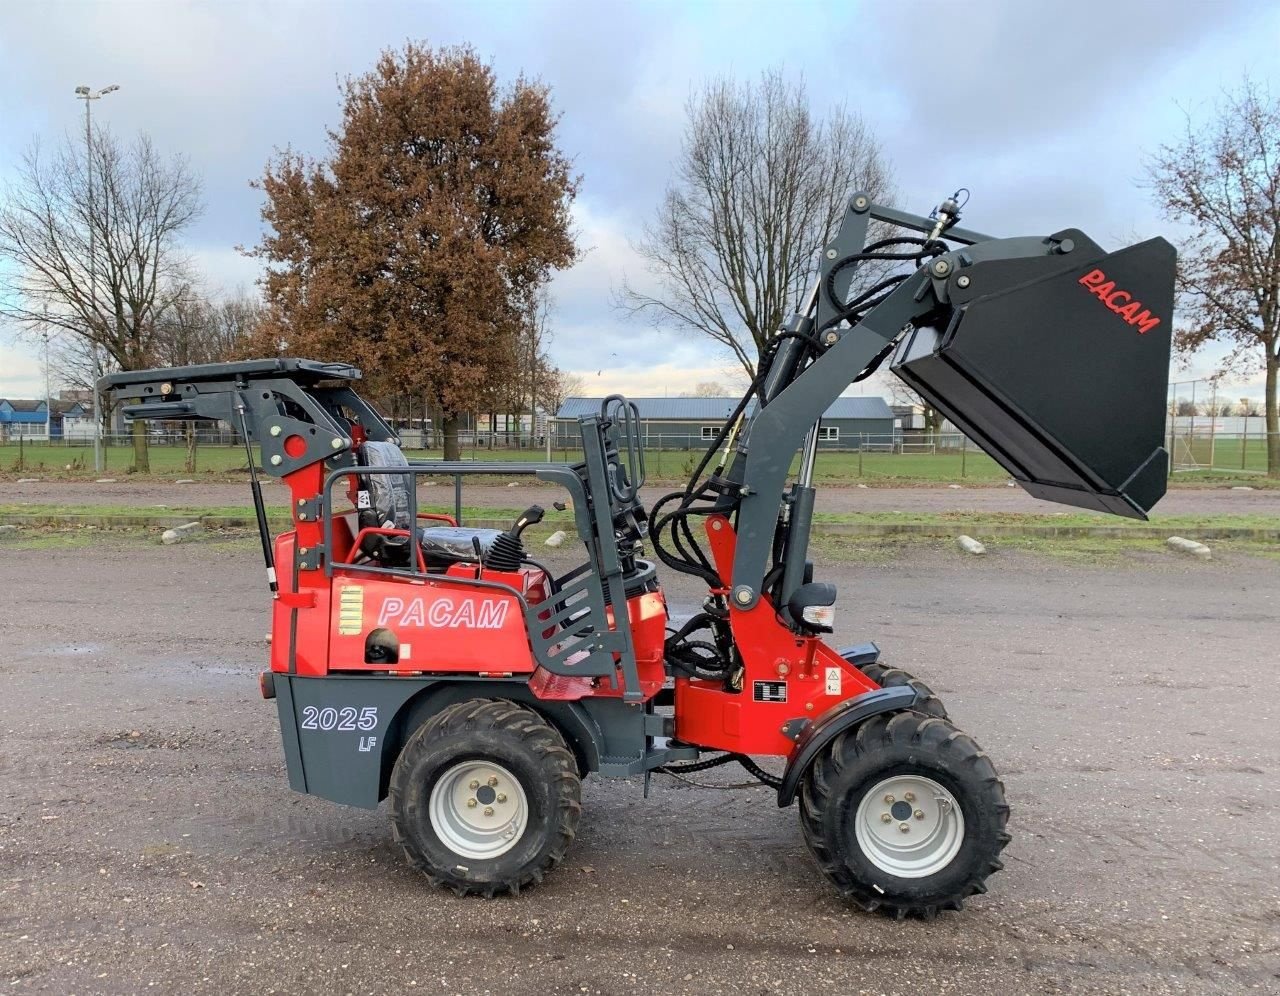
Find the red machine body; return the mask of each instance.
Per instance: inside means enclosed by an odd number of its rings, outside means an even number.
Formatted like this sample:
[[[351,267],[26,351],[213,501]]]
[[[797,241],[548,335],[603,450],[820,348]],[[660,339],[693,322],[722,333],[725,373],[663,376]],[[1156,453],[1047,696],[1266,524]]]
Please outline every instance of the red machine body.
[[[288,673],[292,646],[296,674],[317,677],[338,673],[383,673],[398,677],[465,675],[496,679],[529,676],[529,688],[538,699],[565,701],[622,695],[623,677],[567,679],[539,669],[534,659],[517,591],[532,606],[547,600],[550,581],[543,569],[527,565],[513,573],[461,562],[437,574],[374,576],[349,565],[364,533],[404,534],[404,530],[358,528],[350,513],[332,516],[332,570],[301,570],[282,579],[273,612],[272,671]],[[712,750],[791,756],[797,745],[781,731],[786,720],[798,715],[816,717],[843,701],[879,687],[816,636],[798,636],[782,621],[767,596],[749,610],[730,608],[730,624],[744,664],[741,687],[730,690],[722,682],[678,675],[673,681],[677,739]],[[665,683],[664,647],[668,618],[665,598],[660,591],[642,593],[626,599],[643,702],[655,698]],[[320,522],[296,518],[295,527],[275,539],[276,563],[297,564],[299,552],[324,540]],[[708,542],[721,577],[731,577],[736,537],[729,517],[718,515],[706,519]],[[283,477],[295,495],[294,506],[320,491],[319,468],[312,466]],[[395,660],[368,662],[366,650],[375,633],[396,648]],[[420,512],[419,517],[454,523],[452,515]],[[607,614],[614,629],[613,607]]]

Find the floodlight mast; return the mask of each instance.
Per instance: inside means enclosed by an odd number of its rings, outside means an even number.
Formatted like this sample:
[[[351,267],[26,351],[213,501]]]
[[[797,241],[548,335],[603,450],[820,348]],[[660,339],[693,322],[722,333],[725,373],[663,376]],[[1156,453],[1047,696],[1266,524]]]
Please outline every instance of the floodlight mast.
[[[82,85],[75,88],[75,97],[85,102],[85,133],[88,198],[90,311],[96,320],[96,260],[91,108],[91,102],[120,89],[118,85],[113,84],[96,91]],[[94,373],[93,398],[94,428],[94,456],[95,472],[103,471],[102,422],[101,396],[96,383],[103,374],[99,344],[90,328],[90,344]]]

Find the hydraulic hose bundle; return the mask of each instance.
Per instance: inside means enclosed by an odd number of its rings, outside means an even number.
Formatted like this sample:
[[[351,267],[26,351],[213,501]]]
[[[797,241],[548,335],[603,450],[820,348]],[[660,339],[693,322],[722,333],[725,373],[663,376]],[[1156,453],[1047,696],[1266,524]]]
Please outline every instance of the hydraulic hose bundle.
[[[661,497],[652,508],[650,534],[657,557],[672,570],[698,577],[715,590],[725,585],[700,545],[690,523],[690,516],[736,511],[737,497],[721,478],[725,460],[703,481],[703,474],[715,453],[734,436],[753,398],[758,399],[761,409],[769,403],[762,390],[783,341],[799,339],[804,347],[796,368],[797,374],[825,349],[820,334],[845,321],[855,324],[884,300],[915,271],[890,275],[846,302],[840,302],[835,285],[837,276],[846,269],[872,262],[894,263],[913,262],[917,268],[928,260],[947,251],[947,246],[937,238],[904,237],[885,238],[835,262],[821,281],[821,290],[837,311],[815,332],[783,331],[769,341],[755,378],[698,463],[684,489]],[[687,641],[678,635],[668,640],[668,654],[692,667],[704,667],[705,646],[685,654],[681,649]],[[850,380],[852,384],[869,377],[890,354],[895,345],[892,341],[861,371]]]

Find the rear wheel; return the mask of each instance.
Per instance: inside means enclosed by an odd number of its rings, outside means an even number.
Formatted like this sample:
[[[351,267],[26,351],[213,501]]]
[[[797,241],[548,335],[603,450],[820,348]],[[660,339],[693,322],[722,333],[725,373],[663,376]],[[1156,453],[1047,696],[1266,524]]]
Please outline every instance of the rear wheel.
[[[547,871],[562,860],[574,836],[580,812],[580,781],[576,761],[559,732],[529,708],[500,700],[473,700],[450,706],[421,726],[406,743],[393,770],[389,792],[393,834],[411,863],[433,881],[463,895],[513,893],[540,881]]]
[[[1010,838],[1005,829],[1009,812],[1001,783],[989,759],[971,738],[946,721],[908,711],[873,717],[854,730],[836,737],[811,765],[802,780],[800,798],[801,823],[806,843],[823,871],[842,893],[868,911],[880,909],[900,917],[913,913],[928,917],[943,909],[960,909],[965,898],[986,891],[986,878],[1004,866],[998,856]]]
[[[909,686],[914,689],[919,697],[914,709],[928,716],[944,719],[948,718],[947,712],[940,699],[927,684],[903,669],[890,667],[877,661],[858,665],[860,671],[883,688]]]

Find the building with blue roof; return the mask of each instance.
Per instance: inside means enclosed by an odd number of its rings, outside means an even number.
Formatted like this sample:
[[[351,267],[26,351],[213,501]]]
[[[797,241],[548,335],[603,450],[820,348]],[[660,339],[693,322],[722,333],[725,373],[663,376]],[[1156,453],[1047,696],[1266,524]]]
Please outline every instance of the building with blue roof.
[[[708,446],[739,402],[739,398],[676,397],[672,398],[630,398],[638,407],[641,435],[647,449],[697,450]],[[883,397],[840,397],[825,411],[821,425],[819,445],[825,449],[856,450],[863,448],[887,449],[893,444],[895,416]],[[554,446],[572,448],[578,445],[579,435],[577,421],[581,416],[599,413],[603,398],[573,397],[565,400],[553,419]],[[748,413],[755,409],[753,401]]]
[[[0,398],[0,440],[9,440],[21,438],[62,439],[65,424],[72,421],[78,422],[88,419],[90,427],[92,417],[88,406],[78,401],[52,400],[52,419],[48,413],[48,402],[44,399],[35,400]]]

